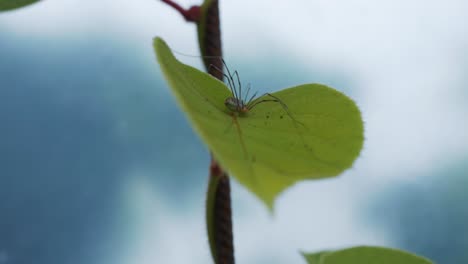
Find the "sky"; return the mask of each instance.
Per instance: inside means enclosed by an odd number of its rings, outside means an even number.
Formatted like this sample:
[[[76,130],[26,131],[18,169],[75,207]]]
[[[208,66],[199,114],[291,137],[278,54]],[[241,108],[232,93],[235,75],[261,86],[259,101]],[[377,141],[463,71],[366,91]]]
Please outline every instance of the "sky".
[[[386,232],[362,219],[363,210],[380,192],[399,185],[424,182],[426,175],[465,157],[468,152],[467,94],[468,27],[464,24],[468,8],[466,1],[323,1],[281,1],[221,1],[221,23],[225,60],[241,73],[242,79],[261,91],[274,91],[302,83],[324,83],[348,94],[360,106],[365,124],[365,141],[362,153],[352,168],[336,179],[301,183],[289,189],[278,199],[274,216],[250,193],[233,181],[234,234],[237,263],[303,263],[298,250],[313,251],[362,244],[397,246]],[[103,199],[98,191],[92,191],[91,203],[98,201],[95,211],[111,207],[111,212],[99,214],[103,231],[95,255],[85,257],[97,263],[210,263],[210,257],[206,240],[204,217],[204,196],[209,156],[206,149],[188,125],[163,80],[151,46],[153,36],[160,36],[175,50],[188,54],[198,54],[195,25],[187,24],[175,11],[158,1],[109,1],[47,0],[21,10],[0,14],[0,42],[5,60],[0,59],[0,89],[6,103],[20,97],[9,89],[13,86],[30,88],[35,85],[20,80],[40,80],[46,91],[34,91],[22,106],[12,103],[11,109],[23,109],[28,118],[34,118],[35,108],[28,111],[24,107],[48,108],[36,102],[38,98],[60,106],[64,116],[53,120],[71,119],[70,123],[82,122],[89,130],[82,144],[84,153],[94,153],[99,159],[85,159],[90,168],[84,172],[91,177],[76,176],[87,181],[83,186],[105,186],[110,181],[113,187]],[[0,240],[0,264],[14,263],[17,254],[7,240]],[[3,145],[20,132],[21,125],[10,126],[11,115],[0,115],[3,126],[14,127],[8,137],[1,133]],[[15,80],[6,69],[35,64]],[[110,142],[89,143],[97,130]],[[59,150],[57,154],[73,160],[73,149]],[[184,62],[201,67],[197,59],[178,56]],[[0,174],[14,176],[21,170],[0,170]],[[19,203],[25,199],[12,194],[6,198]],[[37,144],[43,137],[31,137],[26,143]],[[0,185],[13,184],[4,176],[0,176]],[[118,176],[106,178],[99,183],[99,173]],[[178,1],[185,7],[198,3],[194,1]],[[63,181],[70,188],[79,188],[80,180],[76,185]],[[180,160],[188,161],[185,169],[179,167]],[[69,131],[76,138],[81,138],[79,131]],[[52,170],[43,173],[51,181]],[[31,153],[31,161],[42,155]],[[8,150],[19,150],[18,145],[14,144]],[[104,170],[95,174],[92,166]],[[93,143],[103,149],[92,150]],[[1,157],[10,154],[0,149]],[[37,165],[38,170],[45,169],[42,163]],[[67,196],[65,191],[53,197]],[[79,205],[89,200],[76,200]],[[40,236],[31,230],[31,236]]]

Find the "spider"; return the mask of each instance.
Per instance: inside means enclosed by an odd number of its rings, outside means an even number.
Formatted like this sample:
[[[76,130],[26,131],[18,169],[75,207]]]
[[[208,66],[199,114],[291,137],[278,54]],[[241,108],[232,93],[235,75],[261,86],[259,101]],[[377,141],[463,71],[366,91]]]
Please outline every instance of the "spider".
[[[257,97],[257,91],[249,98],[250,86],[249,85],[243,99],[242,94],[242,88],[239,75],[236,69],[232,74],[224,60],[225,59],[221,59],[223,64],[226,69],[228,73],[227,74],[217,67],[211,64],[210,67],[222,73],[226,79],[232,94],[233,95],[225,99],[224,104],[232,113],[237,113],[241,115],[245,115],[256,106],[262,103],[269,102],[275,102],[280,104],[285,111],[292,119],[296,121],[292,116],[286,104],[282,100],[275,96],[269,93],[265,93]],[[234,76],[236,77],[238,85],[238,89],[237,90],[234,80]],[[271,99],[261,99],[267,96]]]

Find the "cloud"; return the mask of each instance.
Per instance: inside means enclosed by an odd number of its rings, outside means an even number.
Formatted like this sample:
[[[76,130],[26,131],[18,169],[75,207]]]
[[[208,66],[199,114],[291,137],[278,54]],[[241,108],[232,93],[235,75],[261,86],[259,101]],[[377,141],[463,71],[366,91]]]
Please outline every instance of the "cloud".
[[[162,195],[152,183],[151,173],[131,173],[124,188],[122,197],[124,206],[122,217],[124,221],[122,227],[126,232],[127,236],[119,239],[124,242],[120,245],[124,250],[117,254],[111,254],[109,258],[116,258],[108,263],[128,264],[133,263],[149,264],[154,263],[209,263],[211,258],[207,242],[204,219],[203,196],[199,196],[198,206],[190,206],[189,210],[181,211],[179,207],[173,207],[174,203],[166,200],[175,198]]]

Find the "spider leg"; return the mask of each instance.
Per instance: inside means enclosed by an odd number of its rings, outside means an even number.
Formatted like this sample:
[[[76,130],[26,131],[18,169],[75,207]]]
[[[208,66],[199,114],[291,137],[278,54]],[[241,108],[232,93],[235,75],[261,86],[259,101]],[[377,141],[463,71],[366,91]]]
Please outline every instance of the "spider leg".
[[[269,93],[264,93],[256,99],[252,101],[253,97],[249,100],[248,104],[253,103],[251,106],[248,106],[249,110],[254,106],[261,102],[275,102],[280,103],[285,110],[289,111],[288,107],[287,106],[282,100],[275,96]],[[265,99],[258,101],[257,100],[265,96],[268,96],[274,98],[272,99]]]
[[[247,103],[248,94],[249,94],[251,86],[249,82],[247,86],[247,91],[245,95],[244,102]]]
[[[274,102],[279,103],[278,100],[274,99],[264,99],[260,100],[256,100],[251,104],[246,107],[250,110],[252,109],[259,104],[267,102]]]
[[[263,94],[269,96],[273,98],[279,102],[288,113],[289,111],[289,110],[287,106],[282,100],[275,96],[269,93],[267,93]]]
[[[286,104],[280,99],[277,97],[269,93],[266,93],[259,97],[250,104],[250,101],[247,107],[250,110],[260,103],[271,102],[275,102],[280,104],[285,112],[286,112],[291,119],[305,127],[305,125],[294,118]],[[256,100],[265,96],[268,96],[274,98],[272,99],[268,99]]]
[[[258,92],[258,91],[254,93],[246,103],[246,105],[248,105],[254,101],[256,101],[254,99],[256,96]]]
[[[242,100],[242,95],[241,84],[239,75],[237,70],[235,70],[234,73],[235,77],[236,76],[238,84],[239,90],[239,98],[237,99]]]
[[[238,100],[240,99],[235,88],[233,76],[230,71],[227,65],[224,60],[223,58],[222,60],[223,64],[226,69],[228,73],[229,78],[234,87],[234,94],[233,92],[234,97]]]
[[[231,92],[235,97],[237,96],[234,84],[232,78],[225,73],[220,69],[214,65],[212,64],[210,64],[209,67],[209,69],[213,68],[214,69],[221,73],[222,73],[223,77],[224,76],[228,83],[229,89],[230,87]],[[223,62],[224,64],[224,59]]]

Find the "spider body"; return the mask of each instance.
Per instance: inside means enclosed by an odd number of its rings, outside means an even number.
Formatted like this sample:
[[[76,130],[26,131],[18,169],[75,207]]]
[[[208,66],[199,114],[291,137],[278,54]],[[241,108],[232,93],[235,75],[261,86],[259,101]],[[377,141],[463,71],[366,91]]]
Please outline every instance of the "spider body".
[[[242,99],[240,99],[233,97],[228,97],[224,102],[225,106],[231,111],[233,112],[237,112],[241,114],[244,114],[248,112],[249,110],[249,109]]]

